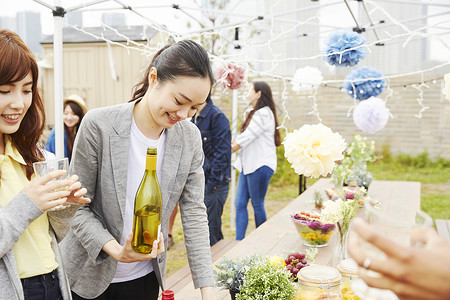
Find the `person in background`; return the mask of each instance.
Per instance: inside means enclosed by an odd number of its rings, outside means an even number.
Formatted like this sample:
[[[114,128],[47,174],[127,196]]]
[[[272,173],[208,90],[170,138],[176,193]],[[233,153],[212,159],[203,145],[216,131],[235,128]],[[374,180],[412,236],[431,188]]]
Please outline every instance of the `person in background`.
[[[357,274],[370,286],[377,288],[392,290],[400,299],[435,300],[450,300],[450,244],[438,235],[434,229],[424,231],[413,237],[415,242],[420,242],[424,247],[419,248],[404,246],[379,234],[368,224],[360,218],[355,218],[352,224],[352,231],[350,237],[348,249],[349,255],[362,267]],[[360,237],[385,253],[386,259],[381,259],[367,257],[364,251],[360,246],[358,241]],[[364,270],[376,271],[380,276],[372,276]]]
[[[44,129],[45,119],[44,106],[37,89],[38,73],[38,66],[31,52],[17,34],[7,30],[0,30],[0,238],[0,299],[51,300],[71,299],[70,291],[57,243],[64,237],[68,229],[70,219],[79,205],[75,206],[71,213],[65,210],[48,211],[52,208],[65,203],[85,204],[91,200],[83,197],[87,191],[83,188],[75,175],[62,180],[53,180],[67,173],[63,171],[53,171],[40,178],[35,178],[32,163],[45,160],[45,153],[38,143]]]
[[[185,119],[193,116],[200,105],[206,101],[214,80],[208,55],[205,49],[193,41],[185,40],[163,48],[156,53],[141,82],[135,86],[133,97],[128,103],[90,110],[85,116],[76,137],[70,171],[78,174],[85,185],[93,202],[79,209],[72,221],[72,228],[61,243],[63,257],[74,299],[112,299],[157,300],[160,288],[165,291],[166,253],[169,219],[175,205],[179,205],[188,260],[195,287],[201,289],[202,299],[214,299],[214,283],[208,232],[206,208],[203,201],[204,191],[203,153],[200,133],[194,124]],[[155,240],[151,254],[143,254],[132,251],[132,231],[135,195],[145,169],[146,153],[148,147],[157,148],[157,162],[156,171],[162,194],[161,233],[159,244]]]
[[[236,240],[241,240],[244,238],[248,223],[248,213],[247,206],[250,197],[254,211],[256,227],[258,227],[267,220],[264,204],[265,193],[266,194],[270,179],[276,170],[277,164],[276,147],[281,144],[275,105],[270,87],[266,82],[258,81],[251,85],[248,95],[248,101],[252,108],[246,117],[242,125],[240,132],[237,137],[232,143],[232,152],[239,150],[239,154],[235,164],[236,169],[240,172],[238,180],[235,200],[236,214]]]
[[[63,113],[64,129],[64,157],[68,158],[70,163],[72,154],[73,146],[76,135],[82,120],[87,110],[86,109],[85,101],[81,97],[77,95],[72,95],[64,99],[64,109]],[[55,129],[53,129],[50,134],[44,148],[50,152],[55,153]]]
[[[228,119],[219,107],[215,106],[209,95],[207,101],[198,108],[197,112],[191,120],[199,129],[201,133],[205,158],[203,169],[205,173],[205,195],[204,200],[207,210],[209,231],[210,245],[213,245],[223,238],[221,225],[222,225],[221,219],[223,210],[229,191],[229,185],[231,174],[231,134],[230,125]]]

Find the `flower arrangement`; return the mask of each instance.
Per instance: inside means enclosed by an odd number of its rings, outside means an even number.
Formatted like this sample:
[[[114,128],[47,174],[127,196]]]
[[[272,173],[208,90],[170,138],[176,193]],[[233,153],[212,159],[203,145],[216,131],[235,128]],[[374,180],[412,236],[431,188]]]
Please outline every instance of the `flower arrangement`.
[[[287,134],[286,138],[283,142],[285,149],[285,156],[294,169],[296,173],[317,178],[317,177],[324,176],[332,172],[336,161],[343,159],[343,152],[347,146],[345,141],[339,133],[333,133],[331,129],[322,124],[310,125],[306,124],[299,129]]]
[[[216,265],[216,269],[214,271],[216,286],[222,287],[229,290],[233,293],[239,293],[241,285],[243,284],[243,279],[245,275],[250,268],[253,264],[262,258],[256,255],[252,255],[241,259],[241,258],[234,260],[224,257],[221,262]]]
[[[303,240],[306,246],[317,246],[322,247],[327,245],[330,238],[335,227],[334,223],[324,223],[320,221],[320,214],[316,214],[307,212],[299,212],[301,213],[292,214],[291,219],[296,226],[296,228]]]
[[[321,51],[328,55],[324,58],[330,65],[343,66],[353,66],[357,64],[360,60],[364,59],[367,53],[366,44],[366,38],[360,34],[353,31],[345,30],[337,31],[330,34],[325,42],[326,47]]]
[[[296,286],[290,278],[290,273],[280,266],[273,266],[267,258],[263,257],[250,266],[243,279],[243,283],[240,287],[240,293],[236,295],[236,299],[257,300],[263,299],[268,300],[277,300],[282,299],[289,300],[294,299],[296,291]]]
[[[343,87],[347,94],[353,98],[359,100],[363,100],[367,99],[371,97],[375,97],[382,93],[385,85],[385,81],[381,72],[373,68],[367,67],[363,67],[353,71],[346,77],[344,82]]]
[[[356,127],[365,132],[373,134],[385,127],[388,121],[390,113],[389,109],[386,107],[386,103],[381,99],[376,97],[371,97],[368,99],[360,102],[356,107],[353,113],[353,120]]]
[[[333,200],[340,199],[338,198],[349,200],[353,200],[357,201],[360,206],[363,206],[365,203],[365,199],[367,195],[367,191],[364,186],[359,187],[351,186],[344,186],[342,190],[343,191],[335,191],[335,188],[331,188],[326,190],[326,193],[329,199]]]
[[[376,160],[375,151],[375,146],[374,141],[368,141],[367,138],[358,135],[354,135],[353,140],[344,152],[345,157],[337,167],[333,170],[332,177],[335,189],[340,189],[345,185],[356,185],[360,187],[364,186],[367,190],[373,178],[371,173],[367,171],[367,162],[372,162]]]
[[[297,69],[293,77],[292,84],[292,89],[297,92],[311,92],[315,88],[319,87],[323,80],[323,77],[320,70],[316,68],[307,66],[307,67]]]
[[[229,62],[231,63],[224,64],[219,70],[217,75],[218,81],[222,83],[222,85],[224,88],[228,87],[229,89],[234,90],[240,88],[244,81],[245,77],[245,69],[242,67],[234,63]]]
[[[351,220],[352,220],[360,206],[357,200],[344,200],[340,198],[334,201],[329,200],[324,203],[324,208],[321,213],[320,221],[325,223],[336,224],[339,234],[339,242],[336,246],[334,255],[332,257],[331,266],[336,267],[340,261],[346,258],[346,247],[348,232]]]

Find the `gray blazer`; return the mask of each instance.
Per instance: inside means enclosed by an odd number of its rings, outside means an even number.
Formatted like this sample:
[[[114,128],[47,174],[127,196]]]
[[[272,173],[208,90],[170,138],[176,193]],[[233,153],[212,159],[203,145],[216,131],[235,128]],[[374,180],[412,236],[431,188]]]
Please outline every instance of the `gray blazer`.
[[[114,278],[117,262],[101,249],[107,241],[115,239],[119,242],[122,234],[126,200],[127,172],[130,132],[134,102],[110,107],[91,110],[84,117],[76,138],[70,169],[70,173],[79,175],[82,185],[88,189],[87,197],[91,198],[92,202],[79,209],[75,215],[71,229],[61,244],[64,261],[72,291],[85,298],[94,298],[104,292]],[[187,253],[194,284],[196,288],[214,285],[206,210],[203,200],[204,194],[203,153],[200,133],[194,124],[185,120],[176,124],[167,131],[165,151],[160,184],[163,201],[162,214],[162,233],[167,244],[169,218],[176,204],[179,204]],[[151,261],[161,288],[164,289],[166,268],[166,252]]]

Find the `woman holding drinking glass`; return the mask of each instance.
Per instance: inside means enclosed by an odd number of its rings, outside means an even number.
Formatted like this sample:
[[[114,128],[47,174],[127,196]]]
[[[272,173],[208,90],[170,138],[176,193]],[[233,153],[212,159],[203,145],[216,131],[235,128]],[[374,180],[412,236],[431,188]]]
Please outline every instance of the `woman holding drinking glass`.
[[[33,55],[17,34],[6,30],[0,30],[0,235],[0,299],[42,299],[46,300],[71,299],[67,279],[64,271],[57,243],[64,237],[68,229],[68,222],[77,208],[71,210],[49,211],[50,209],[67,202],[82,204],[89,203],[89,199],[83,197],[87,189],[80,189],[81,185],[76,176],[61,180],[51,181],[65,174],[65,171],[53,171],[42,177],[36,179],[33,173],[33,163],[44,160],[43,150],[38,146],[45,122],[43,104],[37,89],[38,67]],[[69,186],[67,190],[53,191]]]

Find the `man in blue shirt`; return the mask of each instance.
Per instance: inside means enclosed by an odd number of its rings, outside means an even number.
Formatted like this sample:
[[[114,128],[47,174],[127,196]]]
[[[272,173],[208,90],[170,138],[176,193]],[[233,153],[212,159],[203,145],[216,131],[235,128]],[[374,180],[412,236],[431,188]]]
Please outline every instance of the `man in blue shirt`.
[[[210,234],[210,245],[213,245],[223,238],[221,226],[221,218],[224,206],[229,190],[229,185],[231,173],[231,133],[229,121],[220,108],[214,105],[209,95],[206,102],[200,107],[195,115],[191,120],[199,129],[201,133],[205,158],[203,166],[205,177],[205,195],[204,200],[207,210],[208,219]]]

